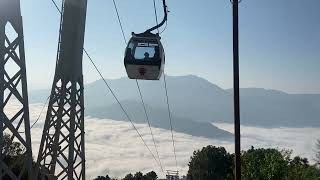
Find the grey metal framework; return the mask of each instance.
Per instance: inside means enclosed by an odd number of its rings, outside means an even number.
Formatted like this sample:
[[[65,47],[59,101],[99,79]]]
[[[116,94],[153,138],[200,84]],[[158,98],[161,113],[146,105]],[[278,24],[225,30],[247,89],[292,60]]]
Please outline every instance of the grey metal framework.
[[[64,0],[62,3],[62,8],[59,41],[55,74],[51,92],[47,114],[42,136],[37,162],[37,176],[43,179],[52,179],[85,180],[85,155],[84,132],[84,109],[82,63],[84,37],[86,16],[87,0]]]
[[[167,170],[166,180],[179,180],[179,171],[177,171]]]
[[[15,180],[24,179],[32,179],[32,156],[30,130],[30,125],[28,101],[27,84],[25,60],[24,44],[23,27],[19,0],[0,0],[0,86],[0,151],[0,179],[11,179]],[[23,150],[20,155],[10,153],[8,145],[12,143],[20,143]],[[13,158],[19,158],[13,163],[7,164]],[[14,169],[14,166],[18,166],[21,170]]]

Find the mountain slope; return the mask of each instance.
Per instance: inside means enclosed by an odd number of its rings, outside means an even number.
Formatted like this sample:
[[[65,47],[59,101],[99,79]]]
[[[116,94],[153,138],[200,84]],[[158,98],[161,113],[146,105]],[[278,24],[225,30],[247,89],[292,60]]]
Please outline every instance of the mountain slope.
[[[247,125],[255,126],[274,127],[284,126],[285,127],[320,127],[320,122],[319,118],[320,112],[320,94],[290,94],[275,90],[270,90],[259,88],[241,88],[241,123]],[[177,117],[190,120],[194,122],[233,122],[233,100],[232,89],[225,90],[200,77],[189,75],[187,76],[167,76],[167,82],[170,104],[173,115]],[[101,79],[92,83],[85,85],[85,99],[86,107],[91,109],[98,108],[105,108],[113,106],[116,103]],[[166,108],[166,101],[163,80],[159,81],[139,81],[145,103],[151,108],[161,111]],[[121,101],[127,101],[140,102],[138,91],[134,80],[129,80],[127,77],[108,81]],[[30,98],[31,102],[40,96],[44,91],[31,92]],[[134,108],[128,105],[128,109]]]
[[[173,115],[172,120],[173,130],[179,132],[189,134],[195,136],[199,136],[223,140],[231,140],[233,136],[232,134],[226,131],[220,129],[208,122],[198,122],[194,121],[184,118],[180,118]],[[86,110],[86,114],[94,117],[103,118],[109,118],[115,120],[124,120],[128,121],[127,117],[123,113],[118,104],[114,104],[106,107],[100,106],[102,107],[88,108]],[[164,129],[171,130],[168,112],[164,109],[160,109],[152,108],[146,105],[146,108],[151,126]],[[141,103],[136,101],[123,101],[122,104],[126,110],[131,120],[136,123],[146,123],[146,118]]]

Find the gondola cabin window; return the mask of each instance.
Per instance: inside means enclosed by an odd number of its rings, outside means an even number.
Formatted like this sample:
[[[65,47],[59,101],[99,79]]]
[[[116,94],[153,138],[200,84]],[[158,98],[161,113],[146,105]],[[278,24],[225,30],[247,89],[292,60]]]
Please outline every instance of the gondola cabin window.
[[[159,59],[159,49],[158,44],[150,43],[138,43],[136,49],[135,47],[134,59],[139,60],[147,61],[156,60],[158,57]]]

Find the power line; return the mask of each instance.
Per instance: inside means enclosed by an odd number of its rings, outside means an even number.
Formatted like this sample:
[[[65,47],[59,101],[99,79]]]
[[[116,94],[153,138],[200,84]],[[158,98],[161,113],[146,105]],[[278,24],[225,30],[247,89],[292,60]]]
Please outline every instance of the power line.
[[[176,165],[177,170],[178,168],[176,153],[176,150],[174,138],[173,131],[172,119],[170,107],[168,93],[166,80],[165,75],[165,73],[163,73],[164,79],[165,92],[167,105],[168,114],[170,123],[171,137],[172,137],[173,149]],[[155,0],[153,0],[153,4],[155,16],[155,19],[158,26],[158,20],[156,6]],[[161,33],[166,29],[167,25],[167,21],[166,20],[166,25],[164,30]],[[157,28],[158,34],[159,32],[159,28]]]
[[[47,103],[50,98],[50,95],[46,100],[43,106],[42,107],[42,108],[36,120],[30,127],[31,130],[35,125],[36,125],[40,118],[44,110],[44,108],[45,108]]]
[[[120,17],[119,13],[115,0],[113,0],[114,7],[117,15],[118,20],[121,30],[122,34],[125,44],[127,44],[127,41],[124,31]]]
[[[157,26],[159,24],[158,21],[158,17],[157,13],[156,4],[155,0],[153,0],[154,13]],[[159,33],[159,28],[157,28],[158,34],[161,34],[166,30],[167,26],[167,20],[166,20],[164,29],[160,32]]]
[[[33,129],[33,128],[38,122],[39,121],[42,114],[44,110],[44,108],[45,108],[47,103],[50,98],[50,95],[46,100],[42,107],[40,112],[35,122],[30,126],[30,130]],[[18,132],[21,133],[25,133],[25,131],[20,131],[22,132]]]
[[[161,166],[161,169],[164,173],[164,171],[160,158],[157,146],[155,140],[154,135],[152,130],[151,125],[148,114],[146,108],[143,98],[139,84],[137,78],[136,80],[136,84],[138,88],[140,96],[141,102],[143,106],[144,111],[146,118],[149,128],[152,138],[156,152],[156,153],[158,157],[160,166]]]
[[[168,92],[167,87],[166,78],[165,73],[163,73],[164,81],[165,92],[166,98],[167,107],[170,124],[171,132],[172,141],[173,149],[176,165],[177,170],[178,170],[178,166],[176,154],[176,150],[174,138],[173,132],[173,128],[172,119],[170,107],[169,100]]]
[[[155,17],[156,22],[157,26],[159,24],[158,21],[158,17],[157,13],[156,4],[155,0],[153,0],[153,4]],[[159,28],[157,28],[158,33],[159,35]]]
[[[95,64],[88,52],[87,52],[85,48],[83,48],[83,50],[90,61],[93,65],[95,69],[98,73],[100,77],[101,77],[105,84],[108,88],[117,102],[127,118],[130,122],[132,126],[135,130],[141,139],[143,143],[150,153],[155,161],[160,165],[156,158],[152,152],[149,147],[146,143],[142,136],[136,127],[128,114],[124,108],[115,94],[109,85],[106,81],[102,74],[98,68]],[[53,3],[59,12],[61,14],[62,14],[61,10],[58,7],[54,0],[52,0]],[[126,41],[125,36],[124,36],[124,40]],[[124,35],[124,33],[122,34]]]
[[[147,121],[154,145],[156,152],[158,158],[159,164],[163,173],[165,173],[162,165],[160,157],[157,146],[155,140],[154,135],[152,130],[151,125],[148,114],[146,110],[146,108],[141,91],[139,84],[137,79],[136,78],[136,83],[139,93],[141,101],[144,111],[146,117],[146,121]],[[117,6],[115,2],[115,0],[113,0],[113,4],[116,12],[119,24],[122,34],[125,44],[127,44],[127,40],[125,35],[124,30],[119,13],[118,7]],[[155,4],[155,1],[154,2]]]
[[[146,147],[150,153],[153,157],[156,162],[160,165],[160,163],[159,163],[154,155],[147,144],[146,143],[142,136],[134,124],[132,120],[127,112],[124,108],[123,106],[117,97],[114,92],[109,85],[105,79],[102,75],[100,71],[97,67],[92,59],[88,53],[85,49],[83,49],[85,53],[93,65],[96,71],[97,71],[99,75],[102,79],[105,84],[108,88],[111,93],[117,102],[127,118],[130,122],[132,126],[135,130],[143,142],[143,143]]]
[[[55,7],[59,12],[61,15],[62,13],[56,2],[53,0],[51,0]]]

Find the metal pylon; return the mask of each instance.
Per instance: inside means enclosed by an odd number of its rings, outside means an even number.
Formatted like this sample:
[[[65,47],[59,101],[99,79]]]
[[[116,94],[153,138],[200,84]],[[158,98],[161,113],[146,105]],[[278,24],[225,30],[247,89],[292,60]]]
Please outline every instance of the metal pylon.
[[[25,60],[24,47],[24,41],[22,20],[19,0],[0,0],[0,151],[0,179],[11,179],[15,180],[24,179],[32,179],[32,156],[30,130],[30,125],[28,101],[27,84]],[[21,144],[22,151],[19,153],[13,153],[8,146],[13,145],[18,143]]]
[[[37,160],[37,176],[43,179],[56,179],[81,180],[85,180],[85,160],[84,127],[84,117],[83,86],[82,63],[85,25],[87,0],[64,0],[63,2],[60,29],[59,44],[57,56],[57,60],[55,74],[47,113]]]

